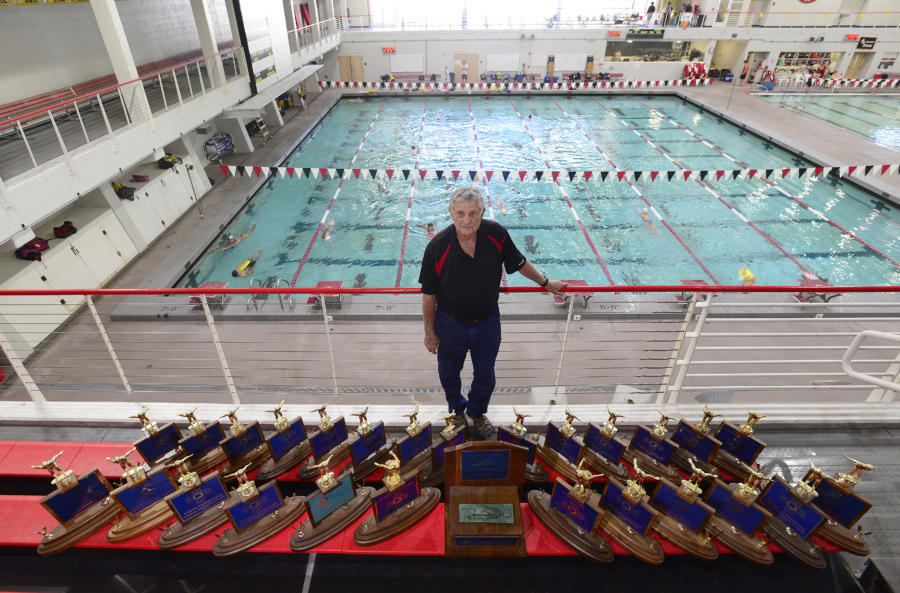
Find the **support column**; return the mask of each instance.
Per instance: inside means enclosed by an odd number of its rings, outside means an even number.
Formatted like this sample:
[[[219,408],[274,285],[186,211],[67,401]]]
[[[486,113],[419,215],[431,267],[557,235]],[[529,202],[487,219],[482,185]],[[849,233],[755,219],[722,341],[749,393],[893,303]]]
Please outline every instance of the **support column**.
[[[227,0],[225,4],[229,21],[230,28],[232,33],[232,42],[235,47],[241,45],[241,41],[240,30],[238,26],[236,13],[231,0]],[[249,78],[249,72],[245,54],[245,51],[237,51],[235,54],[238,60],[240,72]]]
[[[326,19],[330,19],[330,22],[326,28],[326,36],[336,33],[336,23],[334,22],[335,14],[334,0],[325,0],[326,15]]]
[[[211,56],[218,53],[218,47],[210,17],[203,0],[191,0],[191,6],[194,16],[195,23],[201,45],[201,51],[203,56]],[[213,87],[218,87],[223,84],[225,77],[221,56],[217,56],[206,61],[206,64],[210,78],[211,83]]]
[[[138,73],[114,0],[90,0],[91,7],[118,82],[122,83],[139,78]],[[139,81],[130,85],[121,87],[122,95],[132,123],[151,119],[150,107],[143,86]]]

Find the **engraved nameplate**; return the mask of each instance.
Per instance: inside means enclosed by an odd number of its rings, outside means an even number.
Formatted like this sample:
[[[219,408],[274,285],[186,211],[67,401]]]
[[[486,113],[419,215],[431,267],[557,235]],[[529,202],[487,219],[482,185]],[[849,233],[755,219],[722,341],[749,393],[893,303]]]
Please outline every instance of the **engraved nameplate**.
[[[512,504],[504,503],[459,503],[458,510],[459,523],[478,523],[501,524],[514,524],[514,510]]]
[[[577,464],[581,448],[581,444],[573,438],[567,438],[562,435],[558,426],[551,421],[548,425],[545,439],[545,443],[547,447],[555,451],[573,464]]]
[[[675,520],[689,530],[697,532],[706,525],[711,515],[711,509],[698,500],[694,502],[689,502],[680,496],[678,489],[666,482],[661,480],[658,484],[650,502],[653,506]]]
[[[640,424],[636,429],[631,440],[630,447],[643,453],[663,465],[668,465],[673,455],[676,450],[676,446],[670,441],[657,439],[650,430]]]
[[[717,481],[709,491],[706,498],[706,503],[714,509],[717,515],[730,523],[745,534],[752,535],[761,525],[766,518],[766,514],[753,505],[745,505],[733,496],[733,492],[721,483]]]
[[[646,534],[649,529],[654,518],[654,513],[641,502],[633,503],[623,495],[624,487],[613,480],[609,480],[602,499],[603,505],[611,511],[627,525],[642,535]]]
[[[245,426],[245,430],[240,434],[236,436],[232,435],[223,440],[221,443],[222,448],[230,461],[237,461],[249,455],[265,446],[265,437],[257,420]]]
[[[598,511],[590,506],[586,503],[581,503],[571,496],[569,488],[564,485],[559,479],[557,479],[551,496],[550,507],[557,510],[560,513],[568,518],[588,534],[594,531],[599,515]]]
[[[510,450],[472,450],[460,452],[460,476],[462,481],[491,480],[508,480],[510,457]]]
[[[386,444],[386,438],[383,421],[371,426],[372,432],[364,436],[355,435],[350,441],[350,449],[353,464],[357,465],[371,456]]]
[[[620,461],[626,447],[624,443],[614,438],[608,438],[596,424],[591,423],[587,427],[584,438],[584,444],[589,448],[616,466]]]
[[[203,433],[182,439],[179,443],[187,454],[198,457],[216,448],[225,437],[223,429],[219,422],[215,422],[208,425]]]
[[[535,461],[536,444],[532,441],[530,439],[517,437],[512,431],[502,426],[498,427],[498,441],[502,442],[506,442],[524,447],[528,449],[527,464],[531,464]]]
[[[342,506],[352,500],[355,495],[352,481],[349,476],[339,480],[337,486],[328,492],[324,493],[317,491],[307,498],[307,504],[310,518],[315,526]]]
[[[780,478],[774,477],[763,491],[758,500],[761,505],[770,511],[803,538],[807,538],[820,524],[824,520],[824,516],[816,511],[797,497],[790,488]]]
[[[398,456],[402,464],[406,463],[413,459],[415,456],[429,448],[431,444],[431,432],[430,426],[423,429],[420,433],[413,437],[407,436],[403,437],[397,442]]]
[[[721,448],[748,465],[752,465],[765,446],[765,443],[742,433],[733,425],[727,422],[723,422],[719,427],[715,436],[722,444]]]
[[[283,500],[275,482],[271,481],[259,488],[258,495],[249,500],[240,502],[228,507],[226,511],[233,526],[239,532],[246,529],[265,517],[283,507]]]
[[[148,474],[146,480],[133,486],[123,486],[112,493],[130,515],[134,515],[160,501],[177,490],[173,481],[165,469],[161,468]]]
[[[444,441],[442,442],[432,449],[432,470],[435,470],[443,466],[445,450],[449,447],[457,446],[465,442],[465,430],[461,430],[449,441]]]
[[[137,450],[147,463],[151,465],[179,446],[179,443],[182,438],[180,431],[174,423],[168,423],[161,428],[157,433],[146,437],[136,442],[135,446]]]
[[[719,441],[712,437],[700,434],[691,427],[685,420],[681,420],[678,426],[672,436],[672,441],[704,462],[708,462],[721,445]]]
[[[306,430],[301,418],[298,415],[288,426],[283,432],[276,432],[269,437],[267,441],[273,460],[277,461],[283,457],[295,447],[301,444],[306,438]]]
[[[852,527],[858,520],[865,513],[871,508],[872,504],[868,501],[851,492],[847,492],[841,489],[828,479],[822,481],[815,487],[819,495],[811,502],[818,508],[838,523],[848,528]]]
[[[391,514],[419,496],[419,486],[416,476],[407,481],[404,485],[392,492],[388,490],[374,498],[373,505],[374,514],[377,521],[382,521]]]
[[[180,522],[184,523],[230,498],[221,480],[220,476],[216,473],[204,479],[200,485],[194,488],[170,495],[167,499]]]
[[[318,462],[327,457],[330,452],[347,440],[348,436],[346,430],[345,421],[343,417],[339,417],[327,431],[317,431],[310,436],[310,442],[315,460]]]
[[[77,484],[65,492],[55,491],[41,499],[41,504],[58,520],[63,524],[73,519],[91,507],[107,498],[110,493],[110,485],[97,469],[80,477]]]

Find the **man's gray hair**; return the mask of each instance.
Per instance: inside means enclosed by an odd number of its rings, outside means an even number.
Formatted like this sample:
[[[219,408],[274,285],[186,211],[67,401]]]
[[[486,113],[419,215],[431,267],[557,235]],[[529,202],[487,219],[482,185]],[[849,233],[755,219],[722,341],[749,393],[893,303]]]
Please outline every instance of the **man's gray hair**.
[[[456,203],[468,201],[476,201],[483,212],[485,209],[484,199],[479,189],[472,187],[463,187],[455,190],[451,195],[449,201],[449,207],[451,211]]]

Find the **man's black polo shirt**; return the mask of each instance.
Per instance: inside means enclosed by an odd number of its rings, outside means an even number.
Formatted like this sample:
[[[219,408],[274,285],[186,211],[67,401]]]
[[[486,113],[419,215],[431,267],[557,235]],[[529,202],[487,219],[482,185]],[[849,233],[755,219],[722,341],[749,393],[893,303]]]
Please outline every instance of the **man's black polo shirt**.
[[[526,259],[515,246],[507,230],[495,221],[482,220],[477,233],[474,259],[465,253],[460,245],[453,225],[443,230],[432,239],[426,248],[419,279],[424,294],[437,295],[437,307],[457,319],[465,321],[481,321],[487,319],[494,310],[498,302],[501,277],[501,266],[505,265],[508,274],[516,273],[526,263]]]

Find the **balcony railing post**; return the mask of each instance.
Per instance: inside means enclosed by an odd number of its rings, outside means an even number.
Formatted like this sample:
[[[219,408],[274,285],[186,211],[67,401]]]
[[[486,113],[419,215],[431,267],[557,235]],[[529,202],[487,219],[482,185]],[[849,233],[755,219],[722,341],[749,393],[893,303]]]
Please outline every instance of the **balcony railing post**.
[[[177,80],[177,70],[173,68],[172,75],[174,84],[179,105],[179,111],[183,116],[184,112],[184,106],[181,92],[180,91],[180,86]]]
[[[329,318],[327,312],[326,299],[326,295],[322,293],[319,297],[322,306],[323,322],[329,350],[329,358],[332,372],[334,395],[337,396],[338,392],[338,385],[336,375],[336,369],[333,346],[331,335],[331,330],[329,324]]]
[[[693,331],[686,334],[689,339],[685,351],[684,358],[676,363],[678,370],[674,385],[670,385],[667,391],[669,404],[677,403],[678,397],[685,377],[691,362],[695,349],[711,306],[713,296],[707,293],[703,302],[696,305],[702,309],[698,320]],[[694,295],[695,300],[698,295]]]
[[[193,100],[194,94],[191,81],[190,80],[190,74],[188,69],[188,65],[186,64],[184,68],[187,82],[189,90],[190,96]]]
[[[198,77],[200,82],[201,90],[203,96],[206,97],[206,88],[205,83],[203,79],[203,73],[200,65],[200,61],[196,62],[197,67]]]
[[[126,392],[129,396],[133,396],[133,391],[127,378],[123,368],[112,345],[102,321],[94,304],[91,295],[85,295],[85,299],[95,324],[118,373]]]
[[[131,120],[129,114],[129,110],[124,98],[121,88],[122,88],[120,85],[117,89],[117,93],[119,97],[123,112],[126,121],[126,125],[131,125]]]
[[[162,97],[165,111],[168,111],[168,105],[161,75],[161,73],[157,74],[158,83]]]
[[[91,142],[87,132],[77,104],[77,100],[72,102],[75,109],[76,114],[84,135],[86,142],[87,143]]]
[[[558,402],[558,393],[561,371],[566,351],[568,335],[573,313],[575,298],[574,294],[568,295],[569,304],[566,321],[555,380],[552,402]]]
[[[22,136],[25,146],[32,161],[34,167],[38,166],[33,152],[28,141],[23,128],[21,124],[21,120],[17,120],[16,124],[21,136]]]
[[[237,405],[241,403],[230,370],[221,342],[218,335],[213,317],[205,294],[200,294],[199,296],[205,316],[220,363],[229,393],[231,395],[232,403]]]
[[[47,112],[52,126],[63,154],[68,165],[71,170],[74,166],[72,162],[71,157],[66,147],[65,143],[56,123],[54,115],[53,116],[52,111],[48,110]]]
[[[681,351],[686,333],[696,308],[697,298],[697,294],[693,294],[686,312],[668,364],[666,369],[661,387],[656,401],[657,405],[663,405],[665,394],[667,391]]]
[[[34,403],[45,403],[46,399],[25,367],[21,359],[9,343],[5,335],[0,332],[0,350],[5,355],[25,389]]]

